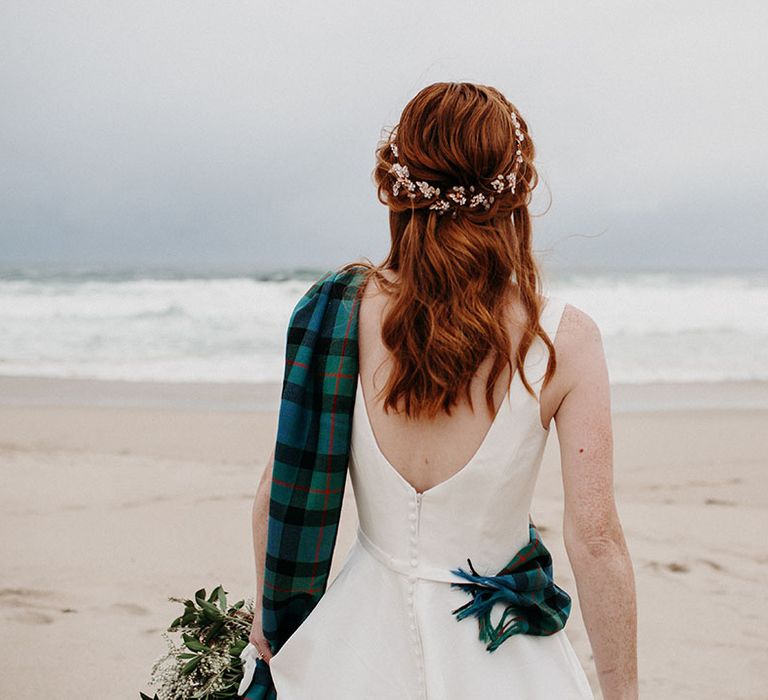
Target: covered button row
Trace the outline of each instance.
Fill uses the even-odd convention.
[[[418,523],[417,525],[418,515],[417,511],[421,495],[417,493],[412,501],[410,505],[411,511],[408,516],[410,521],[410,566],[415,567],[418,565],[417,534]]]

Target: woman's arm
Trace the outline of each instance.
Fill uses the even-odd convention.
[[[274,448],[268,459],[262,474],[252,506],[252,526],[256,580],[255,607],[253,624],[249,637],[249,641],[254,644],[263,656],[264,660],[268,662],[272,655],[269,644],[263,636],[262,625],[262,611],[261,607],[263,590],[263,579],[266,556],[267,530],[274,450]]]
[[[587,314],[569,305],[564,313],[558,338],[558,374],[566,378],[567,390],[555,415],[561,458],[565,502],[563,531],[566,550],[575,575],[577,591],[583,618],[591,645],[604,700],[634,699],[638,697],[635,582],[632,564],[615,504],[613,477],[613,442],[609,380],[599,328]]]

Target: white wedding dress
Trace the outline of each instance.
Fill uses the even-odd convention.
[[[479,573],[494,576],[529,539],[529,509],[548,433],[541,424],[538,402],[526,391],[516,371],[511,387],[480,447],[463,469],[420,495],[391,465],[380,450],[372,430],[359,377],[352,425],[350,472],[359,518],[357,539],[316,607],[269,662],[278,700],[465,700],[498,697],[508,700],[581,700],[595,697],[564,629],[550,636],[513,635],[492,652],[485,650],[474,615],[458,620],[452,611],[470,600],[469,594],[449,584],[466,581],[450,572],[454,567],[468,570],[467,557]],[[547,347],[537,337],[525,360],[526,375],[538,396],[546,367]],[[542,326],[553,340],[566,302],[550,296],[541,315]],[[492,620],[496,624],[504,606],[499,603]]]

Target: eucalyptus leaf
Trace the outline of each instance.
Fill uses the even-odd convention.
[[[197,656],[193,659],[192,659],[183,666],[180,672],[183,675],[189,675],[196,667],[199,664],[201,657]]]
[[[230,653],[234,656],[239,656],[244,649],[247,645],[247,640],[241,640],[234,644],[230,648]]]
[[[209,603],[210,602],[213,602],[217,599],[219,591],[222,587],[218,584],[211,592],[207,599]]]
[[[217,607],[210,603],[206,601],[200,601],[200,607],[214,619],[212,620],[217,620],[221,618],[221,613]]]
[[[201,642],[196,638],[190,635],[184,634],[183,639],[186,647],[193,651],[210,651],[211,649],[206,645]]]
[[[225,620],[221,619],[220,621],[213,625],[206,635],[205,639],[205,643],[209,645],[218,635],[225,626]]]
[[[218,698],[236,699],[244,668],[240,655],[248,642],[248,636],[253,618],[255,600],[239,600],[229,605],[227,598],[228,594],[221,583],[211,589],[210,595],[206,598],[206,588],[201,588],[196,592],[193,600],[173,596],[170,600],[183,606],[183,613],[174,618],[168,630],[178,635],[183,643],[180,649],[178,642],[168,637],[169,650],[153,667],[150,683],[161,689],[152,698],[141,692],[141,700],[158,700],[162,698],[185,698],[189,700],[214,700]],[[222,655],[225,665],[215,676],[204,661],[211,655]]]

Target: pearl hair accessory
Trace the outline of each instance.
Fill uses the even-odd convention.
[[[411,181],[408,167],[398,162],[399,154],[397,145],[394,141],[389,144],[395,160],[388,172],[396,177],[392,187],[392,192],[395,196],[399,195],[401,189],[406,190],[410,199],[415,199],[419,193],[428,200],[437,197],[441,194],[440,188],[431,185],[425,181]],[[429,206],[429,210],[436,210],[440,216],[453,208],[452,215],[455,219],[457,208],[468,204],[468,208],[475,208],[482,205],[486,211],[495,200],[494,195],[487,196],[481,192],[474,193],[476,189],[474,185],[469,185],[469,192],[474,194],[468,199],[468,194],[464,186],[454,186],[445,194],[445,198],[439,198]],[[490,186],[497,194],[502,194],[506,188],[513,194],[516,188],[518,168],[523,161],[522,152],[522,142],[525,137],[516,113],[511,111],[516,143],[515,163],[511,172],[507,175],[499,174],[491,181]]]

